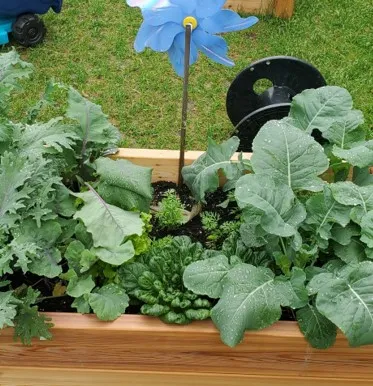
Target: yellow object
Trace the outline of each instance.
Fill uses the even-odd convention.
[[[196,29],[198,25],[198,23],[196,19],[197,18],[191,17],[193,16],[189,16],[187,17],[183,20],[183,25],[185,29],[188,24],[190,24],[192,27],[192,29]]]

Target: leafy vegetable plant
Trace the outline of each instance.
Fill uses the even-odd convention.
[[[192,165],[184,169],[186,181],[197,199],[202,200],[206,192],[216,189],[219,169],[223,169],[228,181],[226,187],[234,190],[237,203],[242,212],[243,222],[239,232],[242,243],[253,251],[263,251],[271,262],[265,266],[234,262],[224,253],[202,262],[194,262],[184,272],[184,285],[197,294],[204,295],[219,300],[210,313],[226,344],[234,346],[242,340],[245,330],[263,329],[280,319],[284,306],[294,310],[301,330],[314,347],[327,348],[334,344],[337,328],[345,334],[352,346],[373,343],[373,184],[369,169],[373,162],[372,141],[366,141],[361,112],[354,110],[350,94],[340,87],[324,87],[316,90],[308,90],[294,98],[289,117],[279,121],[272,121],[263,126],[254,141],[251,162],[252,174],[242,175],[239,162],[230,161],[233,149],[228,145],[238,142],[233,138],[220,146],[214,145]],[[316,128],[325,140],[322,147],[311,135]],[[224,155],[217,159],[216,154]]]
[[[31,124],[9,121],[4,110],[11,91],[18,87],[17,80],[30,75],[31,66],[21,61],[15,50],[0,56],[1,77],[0,82],[0,98],[3,108],[0,124],[0,327],[15,326],[15,335],[28,345],[34,337],[50,338],[50,321],[38,311],[37,305],[46,298],[54,298],[53,294],[43,293],[31,287],[42,281],[47,282],[49,287],[54,288],[59,285],[59,296],[69,296],[75,299],[73,306],[83,313],[93,311],[101,320],[113,320],[123,313],[128,305],[129,298],[118,277],[118,270],[124,264],[149,248],[147,232],[149,225],[145,212],[149,211],[151,196],[151,169],[136,166],[126,161],[116,161],[100,156],[105,150],[115,147],[120,137],[118,130],[112,125],[99,107],[83,97],[73,88],[68,89],[68,106],[65,117],[58,117],[46,122],[34,121],[43,102],[33,109]]]

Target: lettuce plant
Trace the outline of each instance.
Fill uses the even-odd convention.
[[[203,200],[204,193],[216,189],[219,168],[223,170],[227,178],[226,189],[234,189],[236,202],[242,212],[243,223],[240,229],[240,237],[243,243],[254,251],[264,251],[272,262],[266,266],[234,261],[223,253],[206,261],[191,264],[184,272],[184,285],[197,294],[205,295],[218,300],[211,312],[212,319],[220,331],[223,341],[233,347],[242,340],[245,331],[262,329],[271,325],[280,319],[283,307],[290,307],[295,311],[300,329],[315,348],[326,348],[333,345],[338,327],[353,346],[373,343],[373,180],[368,168],[373,164],[372,140],[366,140],[361,111],[354,110],[350,94],[340,87],[324,87],[316,90],[308,90],[294,98],[289,117],[279,121],[272,121],[263,126],[253,143],[253,153],[250,161],[252,173],[237,177],[241,162],[228,161],[233,153],[229,143],[237,143],[237,139],[232,139],[219,146],[214,144],[198,161],[184,169],[186,181],[198,199]],[[326,140],[323,147],[311,135],[316,128]]]

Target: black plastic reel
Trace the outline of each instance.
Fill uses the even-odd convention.
[[[30,13],[19,16],[13,25],[12,32],[14,39],[20,44],[26,47],[34,47],[41,43],[44,39],[46,34],[46,29],[43,21],[35,14]]]
[[[226,103],[228,116],[235,127],[234,135],[240,137],[240,146],[238,150],[252,152],[252,142],[262,126],[267,122],[274,119],[281,119],[287,116],[289,112],[292,99],[296,95],[307,89],[318,88],[326,85],[326,81],[320,72],[312,65],[302,60],[296,58],[283,56],[276,56],[263,59],[252,64],[240,73],[232,83],[228,91]],[[268,88],[259,92],[255,91],[257,85],[265,79],[269,84]]]

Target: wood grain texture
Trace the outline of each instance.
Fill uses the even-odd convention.
[[[295,3],[295,0],[275,0],[274,7],[274,12],[275,16],[283,18],[289,18],[293,15]]]
[[[179,151],[169,150],[135,149],[121,148],[118,153],[111,158],[122,159],[126,159],[140,166],[144,166],[153,168],[153,172],[152,176],[153,182],[162,181],[168,181],[177,182],[178,178],[179,156]],[[204,153],[201,151],[187,151],[185,155],[185,165],[189,165],[193,162]],[[244,153],[244,158],[250,159],[252,153]],[[238,152],[232,159],[237,160],[238,156]]]
[[[293,378],[289,378],[249,376],[240,376],[229,374],[201,374],[181,373],[159,372],[155,373],[141,372],[86,370],[71,370],[67,372],[62,369],[57,368],[51,369],[45,369],[41,372],[39,368],[18,367],[10,368],[4,367],[0,367],[0,386],[7,386],[118,386],[350,386],[354,385],[359,386],[371,386],[371,381],[358,380],[350,378],[343,381],[336,378],[326,380],[319,378],[310,379],[299,377]]]
[[[304,386],[300,379],[311,382],[314,378],[330,382],[338,378],[344,385],[349,380],[373,383],[373,346],[350,349],[343,335],[338,337],[335,347],[326,351],[312,349],[306,342],[295,323],[291,322],[281,322],[270,328],[260,331],[247,333],[244,342],[233,349],[222,344],[218,332],[210,321],[197,322],[187,326],[172,326],[164,324],[157,319],[143,316],[126,315],[111,323],[100,322],[92,315],[62,314],[51,314],[55,326],[53,330],[54,339],[50,341],[37,341],[30,347],[25,347],[18,343],[14,343],[11,329],[4,330],[0,337],[0,366],[4,368],[2,376],[11,377],[10,373],[20,367],[28,367],[46,369],[91,370],[116,371],[199,374],[229,377],[233,376],[266,378],[295,379],[299,383],[286,383],[290,385]],[[279,386],[283,383],[263,383],[263,385]],[[256,381],[252,385],[262,385]],[[228,382],[227,386],[236,385]],[[316,382],[309,385],[321,384]]]
[[[225,6],[231,9],[248,13],[263,14],[273,14],[278,17],[286,18],[290,18],[293,14],[294,8],[294,4],[295,0],[228,0]]]

